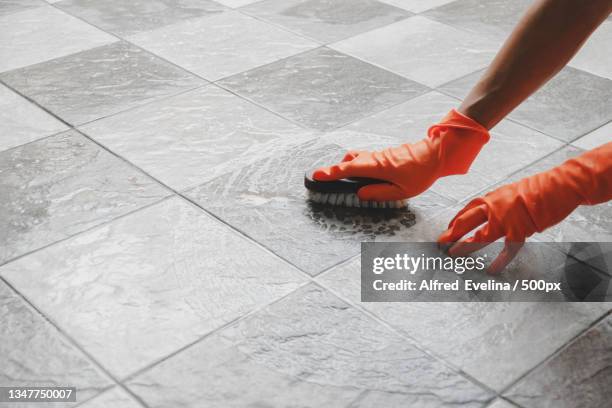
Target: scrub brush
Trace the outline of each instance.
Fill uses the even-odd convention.
[[[407,206],[406,200],[386,201],[363,201],[358,198],[357,191],[362,187],[373,184],[386,183],[386,181],[368,178],[349,178],[332,181],[320,181],[314,180],[311,173],[306,173],[304,177],[304,184],[307,190],[309,200],[317,203],[348,207],[383,209],[401,209]]]

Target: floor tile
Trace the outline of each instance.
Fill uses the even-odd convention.
[[[527,126],[564,141],[571,141],[599,127],[612,119],[612,80],[599,77],[570,67],[566,67],[550,81],[513,111],[509,117]],[[466,96],[483,73],[478,72],[440,87],[443,92],[462,98]]]
[[[141,405],[138,403],[123,390],[118,387],[115,387],[101,394],[79,406],[82,408],[107,408],[111,407],[116,408],[141,408]]]
[[[87,134],[173,188],[181,190],[214,178],[222,168],[232,168],[236,161],[242,164],[248,160],[265,156],[264,144],[282,138],[293,139],[305,135],[315,136],[301,128],[230,93],[211,85],[94,122],[81,128]]]
[[[74,131],[69,131],[0,153],[0,264],[12,258],[62,239],[160,199],[169,194],[151,180]]]
[[[425,194],[410,202],[410,210],[384,211],[316,205],[306,200],[303,184],[304,173],[318,166],[331,164],[341,158],[342,150],[339,146],[318,140],[313,140],[276,152],[270,152],[270,156],[255,163],[235,170],[189,191],[188,195],[219,217],[240,229],[281,256],[313,275],[359,252],[361,241],[382,240],[401,240],[404,233],[415,224],[446,208],[449,201],[432,193]]]
[[[194,19],[130,37],[130,41],[161,56],[174,63],[211,81],[242,72],[316,47],[316,43],[261,21],[234,11],[230,11],[215,15]]]
[[[118,377],[122,378],[171,353],[230,321],[297,288],[305,280],[295,269],[241,237],[224,225],[183,200],[172,198],[4,266],[0,273],[44,312],[56,321],[105,367]]]
[[[0,17],[0,72],[18,68],[59,57],[115,41],[114,37],[101,31],[96,28],[50,6],[44,6]]]
[[[94,25],[105,31],[113,33],[123,37],[141,32],[160,28],[167,25],[189,19],[221,12],[226,9],[216,2],[208,0],[158,0],[136,1],[108,0],[103,1],[93,0],[65,0],[57,3],[57,7]]]
[[[435,20],[497,40],[497,44],[501,46],[503,41],[507,38],[522,16],[533,2],[530,0],[490,0],[485,2],[477,0],[458,0],[427,11],[424,15]]]
[[[609,309],[611,304],[599,303],[572,303],[496,302],[490,303],[482,302],[448,303],[440,302],[360,303],[360,259],[356,260],[326,273],[317,279],[320,283],[370,311],[415,340],[426,349],[454,364],[478,380],[499,391],[515,381],[525,372],[550,355]]]
[[[517,407],[513,404],[505,400],[501,399],[496,399],[491,405],[486,408],[515,408]]]
[[[612,242],[612,201],[594,206],[580,206],[560,223],[535,236],[539,241],[559,243],[559,247],[565,247],[562,242]],[[549,170],[565,161],[582,153],[580,149],[572,147],[565,147],[503,181],[500,185],[507,184],[538,173]]]
[[[58,120],[27,100],[3,85],[0,85],[0,151],[8,149],[68,129],[68,126]]]
[[[10,14],[21,11],[42,6],[48,3],[42,0],[4,0],[0,2],[0,16]]]
[[[217,333],[129,382],[128,387],[136,392],[152,408],[176,405],[191,406],[205,400],[211,406],[240,407],[245,406],[294,406],[297,400],[300,407],[345,407],[363,391],[393,394],[407,406],[434,407],[457,404],[467,407],[482,407],[491,396],[464,378],[455,373],[396,334],[317,286],[311,284],[273,305]]]
[[[473,164],[468,174],[448,177],[441,179],[432,186],[433,191],[455,200],[460,200],[502,180],[510,174],[534,162],[562,146],[561,142],[510,121],[503,121],[491,131],[491,140],[483,149]],[[366,132],[366,140],[363,144],[357,136],[342,146],[352,149],[378,149],[404,143],[414,143],[426,137],[428,127],[442,119],[450,109],[457,107],[459,103],[456,99],[436,92],[431,92],[366,118],[347,126],[347,129],[362,130]],[[373,142],[375,146],[367,146]]]
[[[416,13],[420,13],[431,8],[440,6],[447,3],[451,2],[456,0],[379,0],[382,2],[402,8],[410,11]]]
[[[612,372],[609,368],[612,364],[612,314],[575,340],[551,359],[532,372],[519,383],[507,392],[506,396],[526,408],[536,407],[545,408],[603,407],[608,405],[612,398],[612,391],[609,385],[612,381]]]
[[[360,118],[366,115],[389,107],[425,92],[426,87],[333,50],[324,47],[225,79],[220,84],[288,118],[311,128],[321,130],[330,130]]]
[[[590,150],[600,146],[611,141],[612,139],[612,121],[598,128],[584,136],[572,142],[573,145],[585,150]]]
[[[76,386],[78,401],[90,398],[111,385],[111,381],[104,376],[95,366],[43,317],[35,311],[19,296],[4,283],[0,281],[0,342],[0,383],[4,386]],[[7,403],[0,403],[1,407],[14,408],[25,407],[25,404]]]
[[[411,15],[405,10],[374,0],[264,0],[243,8],[242,11],[276,24],[281,25],[292,31],[324,43],[336,41],[379,27],[401,20]]]
[[[0,75],[3,81],[70,123],[78,124],[90,121],[166,96],[203,85],[205,81],[146,52],[126,42],[116,42],[111,44]]]
[[[605,78],[612,79],[612,57],[609,51],[609,47],[612,40],[612,21],[605,21],[589,38],[578,53],[569,64],[574,67]]]
[[[496,43],[479,35],[466,32],[420,16],[415,16],[393,24],[332,44],[331,47],[379,66],[431,87],[437,86],[470,73],[487,66],[497,51]]]

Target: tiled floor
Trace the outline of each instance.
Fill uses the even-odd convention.
[[[492,138],[468,175],[441,180],[402,212],[390,213],[322,207],[305,202],[301,178],[307,169],[336,160],[347,148],[368,149],[417,140],[467,93],[529,1],[425,0],[156,0],[148,1],[98,0],[0,1],[0,385],[73,385],[79,388],[79,407],[192,407],[604,407],[611,399],[612,320],[610,304],[494,303],[360,303],[358,246],[361,241],[432,241],[466,200],[500,185],[548,168],[611,139],[612,79],[608,46],[612,39],[609,19],[566,68],[492,131]],[[612,241],[612,204],[580,208],[561,224],[534,238],[567,252],[565,241]]]

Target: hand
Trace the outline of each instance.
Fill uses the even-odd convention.
[[[455,174],[463,174],[467,172],[471,164],[490,137],[486,129],[471,119],[453,110],[444,118],[442,122],[431,127],[426,138],[414,144],[406,144],[376,152],[360,151],[348,151],[341,163],[332,166],[318,169],[313,173],[314,180],[327,181],[353,177],[363,177],[384,180],[389,183],[367,185],[358,191],[359,198],[364,201],[391,201],[405,199],[418,195],[427,189],[440,177]]]
[[[593,205],[612,199],[612,142],[598,148],[572,159],[549,171],[535,175],[497,189],[468,203],[451,221],[448,228],[440,237],[438,241],[442,244],[453,244],[448,251],[451,256],[465,256],[472,252],[476,251],[501,238],[505,238],[505,247],[488,269],[488,273],[499,273],[514,259],[528,237],[544,230],[566,218],[577,206],[586,204]],[[479,227],[472,236],[460,242],[461,237]]]

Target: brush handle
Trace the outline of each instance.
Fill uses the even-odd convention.
[[[304,174],[304,182],[305,188],[310,191],[322,193],[355,193],[362,187],[373,184],[387,183],[386,181],[378,179],[366,178],[350,178],[331,181],[317,181],[312,178],[312,172]]]

